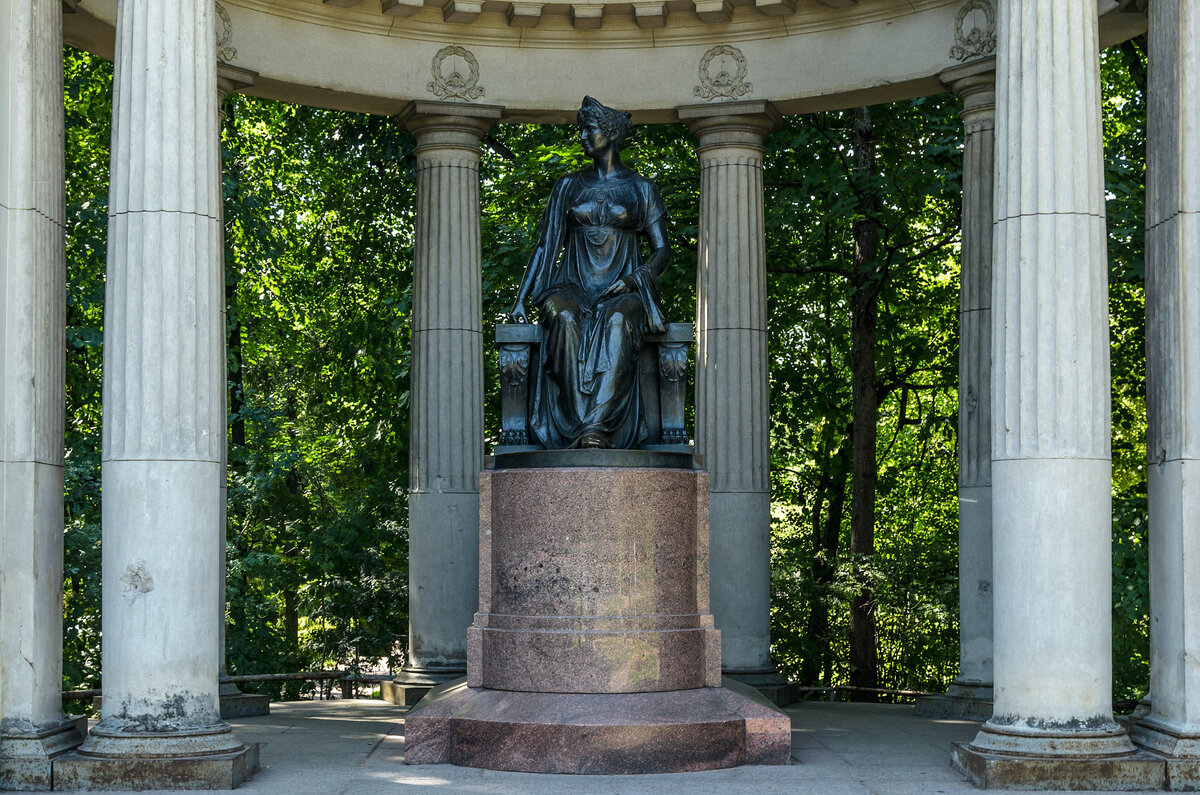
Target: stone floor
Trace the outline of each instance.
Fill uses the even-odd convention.
[[[949,765],[949,743],[973,739],[978,724],[915,717],[911,706],[823,703],[797,704],[787,709],[793,720],[793,764],[788,767],[750,767],[700,773],[612,777],[584,776],[549,776],[454,768],[450,766],[404,766],[403,710],[374,700],[273,703],[271,716],[232,720],[242,741],[260,743],[262,770],[236,792],[281,795],[371,795],[375,793],[580,793],[663,794],[683,791],[688,794],[773,793],[832,795],[870,793],[929,795],[977,792]]]

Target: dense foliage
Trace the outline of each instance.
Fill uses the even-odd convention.
[[[849,682],[849,608],[854,593],[870,594],[879,687],[940,690],[955,676],[957,663],[956,413],[958,246],[962,130],[954,98],[941,96],[873,108],[789,118],[769,139],[765,171],[772,426],[773,650],[781,672],[806,684]],[[230,424],[227,574],[229,667],[236,674],[401,662],[406,641],[409,326],[415,178],[413,139],[389,120],[234,96],[227,101],[222,125]],[[67,50],[68,293],[66,679],[71,687],[99,682],[99,433],[104,254],[111,77],[109,64]],[[1104,69],[1111,239],[1114,423],[1114,651],[1117,695],[1136,695],[1146,681],[1146,590],[1141,222],[1144,151],[1144,51],[1137,41],[1106,53]],[[583,154],[570,127],[504,125],[485,139],[482,163],[484,324],[503,318],[528,255],[542,203],[555,177],[582,164]],[[640,127],[625,160],[659,185],[672,220],[673,265],[663,279],[664,302],[673,319],[690,319],[694,302],[699,169],[692,140],[682,126]],[[874,383],[878,400],[873,552],[850,554],[852,438],[851,308],[865,301],[874,317]],[[868,118],[873,138],[872,167],[861,169],[850,128]],[[494,353],[488,363],[488,444],[499,432]],[[870,258],[855,257],[855,235],[865,221],[878,231],[878,245]]]

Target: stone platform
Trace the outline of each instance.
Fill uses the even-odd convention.
[[[252,776],[259,769],[259,747],[241,742],[224,721],[176,728],[172,730],[138,731],[128,728],[134,721],[121,717],[99,722],[90,726],[88,738],[78,749],[53,761],[53,790],[89,790],[142,791],[160,788],[186,790],[222,790],[233,789]]]
[[[238,787],[259,769],[259,746],[252,744],[232,753],[206,756],[161,758],[145,757],[105,758],[88,757],[77,753],[68,754],[54,762],[54,790],[121,791],[186,790],[228,790]]]
[[[626,795],[773,793],[792,795],[975,795],[980,791],[951,767],[949,753],[952,742],[968,742],[979,732],[977,722],[916,718],[911,706],[836,702],[804,702],[784,709],[792,721],[792,764],[785,766],[750,766],[686,773],[620,776],[535,774],[460,767],[405,764],[405,711],[374,699],[272,703],[270,715],[232,721],[236,735],[246,744],[257,743],[261,748],[262,770],[236,790],[237,795],[330,795],[337,792],[358,795],[394,795],[398,793],[472,793],[476,795],[591,795],[616,792]]]
[[[87,718],[81,717],[69,717],[58,726],[41,731],[22,733],[10,730],[0,741],[0,790],[47,791],[52,788],[54,762],[76,748],[85,739],[87,728]]]
[[[406,760],[409,764],[448,764],[523,772],[615,775],[648,772],[666,773],[716,769],[745,765],[787,765],[790,758],[790,720],[752,688],[726,679],[724,687],[635,694],[586,694],[528,693],[469,688],[464,680],[433,690],[407,719]]]
[[[590,795],[619,792],[623,795],[770,793],[801,795],[975,795],[980,791],[950,766],[951,742],[968,742],[978,733],[979,723],[914,717],[912,706],[834,702],[801,702],[785,709],[792,722],[792,764],[784,766],[745,766],[700,772],[620,776],[535,774],[441,765],[405,765],[405,710],[377,701],[361,699],[272,703],[271,715],[232,721],[237,736],[244,742],[261,745],[262,770],[236,790],[237,795],[330,795],[337,792],[358,795],[394,795],[398,793],[472,793],[476,795]]]
[[[1116,757],[1076,758],[1060,757],[1022,757],[985,753],[965,743],[955,743],[953,749],[954,766],[976,785],[983,789],[1017,790],[1098,791],[1113,792],[1159,790],[1167,788],[1166,769],[1163,759],[1144,752]]]

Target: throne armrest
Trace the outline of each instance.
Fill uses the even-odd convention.
[[[529,371],[534,349],[539,343],[539,330],[537,324],[497,324],[496,329],[496,338],[501,389],[501,437],[496,452],[513,452],[523,449],[531,449],[528,435]]]
[[[658,396],[662,445],[687,445],[688,435],[684,425],[688,361],[688,352],[693,336],[693,323],[670,323],[663,334],[647,335],[646,340],[657,348]]]

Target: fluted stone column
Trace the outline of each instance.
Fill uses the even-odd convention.
[[[226,586],[227,511],[228,505],[228,458],[227,454],[228,430],[228,352],[225,346],[228,325],[224,291],[221,306],[222,352],[225,382],[221,393],[222,403],[221,414],[226,423],[226,433],[222,435],[220,512],[219,573],[221,578],[217,606],[220,625],[219,692],[219,706],[221,717],[225,719],[269,714],[269,697],[265,695],[242,693],[235,683],[227,681],[226,617],[227,613]],[[225,119],[224,103],[229,96],[252,86],[258,73],[218,61],[217,76],[218,139],[221,122]],[[225,272],[224,266],[223,207],[218,192],[219,224],[222,236],[217,250],[221,252],[223,281]],[[218,148],[217,189],[222,191],[223,169],[220,153]]]
[[[722,635],[722,667],[728,673],[777,679],[770,657],[770,533],[768,380],[762,173],[765,135],[779,124],[779,116],[768,102],[754,101],[688,106],[676,111],[697,137],[701,171],[697,281],[696,462],[710,474],[711,608]]]
[[[1137,755],[1125,731],[1113,721],[1111,707],[1111,495],[1109,366],[1106,241],[1099,88],[1097,18],[1094,6],[1074,0],[1011,0],[998,6],[995,225],[994,229],[992,461],[994,584],[994,714],[969,746],[955,746],[955,763],[979,784],[1015,787],[1038,779],[1047,788],[1150,788],[1162,783],[1162,766]]]
[[[1200,360],[1200,204],[1200,105],[1196,103],[1195,87],[1200,81],[1200,6],[1188,0],[1155,0],[1150,6],[1146,262],[1148,447],[1151,626],[1151,701],[1149,713],[1134,725],[1130,734],[1139,745],[1170,757],[1171,788],[1200,787],[1200,672],[1194,663],[1200,653],[1200,572],[1195,563],[1200,557]]]
[[[64,785],[119,789],[175,786],[182,775],[190,789],[235,786],[256,764],[256,749],[245,749],[219,715],[217,675],[221,653],[218,615],[222,468],[225,432],[222,304],[224,293],[221,235],[213,6],[209,0],[188,0],[167,4],[151,0],[122,0],[118,7],[105,319],[102,482],[103,570],[103,703],[101,719],[64,772]],[[180,758],[203,756],[202,764]]]
[[[399,118],[417,138],[418,175],[414,275],[410,445],[409,540],[409,649],[405,668],[396,681],[399,703],[411,703],[435,684],[466,673],[466,631],[478,607],[478,480],[483,461],[482,306],[479,188],[479,141],[500,115],[501,108],[461,103],[413,102]]]
[[[87,723],[81,718],[68,719],[61,710],[62,665],[64,357],[65,347],[64,139],[61,16],[61,0],[0,0],[0,137],[0,337],[0,789],[50,789],[52,757],[81,743]]]
[[[991,415],[991,304],[995,107],[995,60],[990,58],[951,69],[941,75],[942,82],[964,102],[960,116],[964,125],[960,304],[959,397],[959,590],[960,672],[945,695],[918,699],[916,709],[918,715],[985,720],[992,715],[992,639],[993,619],[992,586]]]

